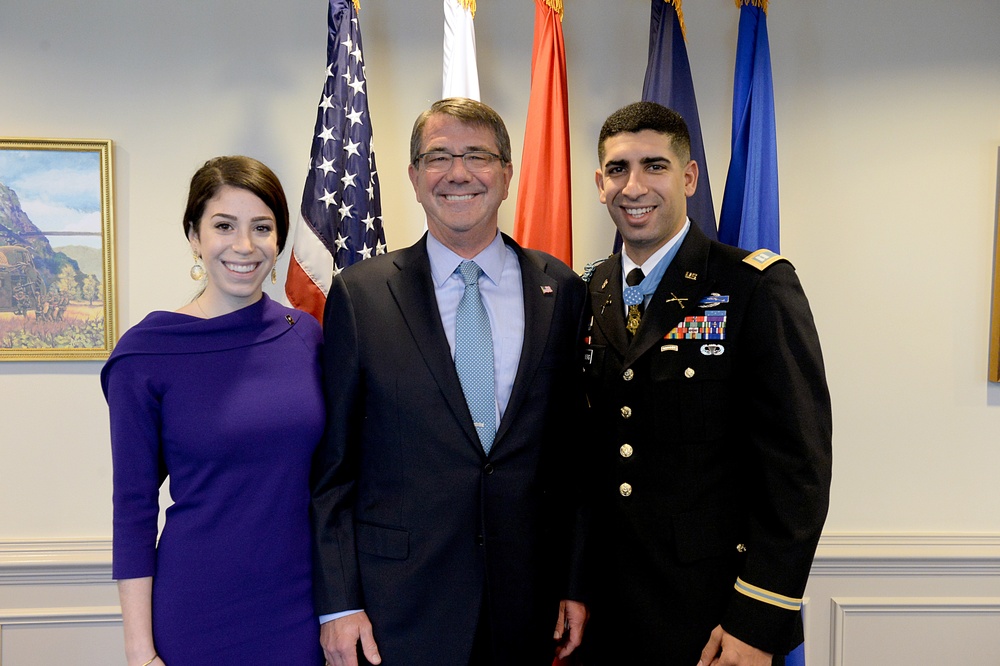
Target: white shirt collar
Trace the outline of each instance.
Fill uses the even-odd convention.
[[[623,286],[625,283],[625,277],[635,268],[640,268],[644,275],[648,275],[663,257],[672,248],[684,237],[691,223],[689,218],[686,218],[685,224],[679,232],[654,253],[641,265],[637,264],[629,257],[623,247],[621,254],[622,258],[623,282]]]

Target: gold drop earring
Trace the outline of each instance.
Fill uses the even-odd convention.
[[[206,272],[201,262],[201,258],[196,253],[192,252],[195,263],[191,268],[189,273],[192,280],[197,281],[203,280],[206,276]]]

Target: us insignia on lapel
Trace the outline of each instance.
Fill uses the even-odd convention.
[[[708,310],[701,316],[691,316],[687,317],[668,333],[664,337],[664,339],[686,339],[725,340],[726,312]]]

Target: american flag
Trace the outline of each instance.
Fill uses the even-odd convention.
[[[290,303],[322,320],[325,301],[334,276],[351,264],[387,251],[381,217],[380,192],[374,152],[356,0],[330,0],[328,21],[327,76],[319,106],[312,145],[310,169],[306,179],[301,206],[301,221],[296,231],[285,289]]]

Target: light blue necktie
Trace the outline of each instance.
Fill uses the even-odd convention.
[[[493,344],[489,318],[482,302],[478,281],[483,271],[474,261],[463,261],[457,269],[465,284],[465,291],[458,305],[456,315],[455,360],[456,368],[466,400],[484,451],[489,455],[496,432],[496,409]]]

